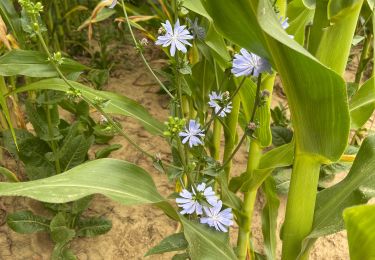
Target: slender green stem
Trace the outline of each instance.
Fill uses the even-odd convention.
[[[242,212],[243,217],[239,229],[238,240],[237,242],[239,259],[242,260],[247,259],[248,253],[250,249],[250,239],[252,218],[254,209],[255,202],[257,191],[249,191],[244,194],[244,202]],[[252,176],[254,171],[258,167],[261,156],[261,148],[256,140],[251,140],[250,145],[246,171]]]
[[[89,104],[96,108],[108,121],[126,140],[138,150],[145,155],[155,161],[155,157],[151,154],[146,151],[142,148],[129,137],[126,132],[123,131],[113,120],[100,106],[95,104],[89,100],[84,97],[81,98],[86,101]],[[38,38],[41,43],[43,48],[52,64],[62,80],[72,89],[76,89],[75,88],[67,79],[63,74],[58,66],[53,60],[53,58],[48,48],[40,31],[39,30],[35,33],[37,33]]]
[[[220,153],[220,147],[221,131],[222,129],[220,121],[217,119],[214,120],[213,133],[213,147],[212,156],[215,160],[219,160]]]
[[[58,151],[56,142],[57,141],[53,140],[53,132],[51,115],[49,106],[51,106],[48,103],[48,95],[46,91],[45,93],[45,97],[47,102],[46,109],[47,116],[48,132],[50,140],[51,148],[54,156],[55,162],[56,173],[58,174],[61,173],[61,168],[60,164]]]
[[[365,67],[368,62],[367,59],[369,56],[370,47],[372,42],[372,34],[370,33],[369,32],[366,36],[365,40],[358,65],[357,71],[355,77],[355,83],[360,83]]]
[[[249,123],[254,122],[255,117],[257,109],[258,109],[260,101],[260,91],[262,80],[262,74],[260,73],[257,80],[257,84],[256,95],[252,112],[251,118]],[[230,156],[226,159],[222,166],[224,168],[229,164],[235,155],[239,150],[247,135],[246,130],[245,131],[237,146],[233,151]]]
[[[282,253],[282,260],[297,259],[300,252],[303,240],[311,231],[313,220],[319,175],[321,165],[318,160],[310,155],[306,155],[296,154],[294,162],[293,169],[288,196],[285,219],[282,235],[283,244]],[[306,253],[302,259],[308,259],[308,253]]]
[[[139,49],[139,44],[136,39],[129,20],[124,0],[121,0],[122,6],[126,21],[127,22],[130,33],[136,48],[138,49],[140,55],[143,61],[146,66],[157,82],[169,96],[173,99],[175,99],[175,98],[168,89],[161,81],[156,75],[144,56],[142,51],[140,47]]]

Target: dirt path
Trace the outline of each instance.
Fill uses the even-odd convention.
[[[171,259],[173,254],[143,258],[144,254],[164,237],[174,232],[176,228],[176,223],[170,220],[159,210],[148,206],[127,207],[111,201],[103,196],[96,196],[86,215],[102,215],[113,221],[113,228],[109,233],[95,238],[76,239],[72,243],[72,248],[80,260],[113,259]],[[163,121],[167,118],[168,114],[166,97],[157,94],[158,90],[142,66],[126,66],[116,71],[105,89],[123,94],[140,102],[157,118]],[[0,259],[12,260],[49,259],[53,246],[47,234],[21,235],[10,230],[4,223],[5,212],[0,211]],[[119,143],[123,145],[122,149],[113,153],[111,157],[125,160],[136,163],[150,172],[159,190],[163,195],[168,196],[173,190],[173,185],[167,181],[167,177],[157,172],[146,159],[137,152],[120,137],[116,137],[110,143]],[[343,232],[325,238],[319,239],[311,254],[311,259],[349,259],[345,233]],[[133,120],[121,117],[116,117],[134,140],[153,153],[160,152],[163,157],[170,155],[168,144],[160,138],[150,135]],[[37,213],[47,213],[38,202],[22,198],[0,198],[7,212],[24,209],[29,209]],[[255,245],[261,249],[262,239],[260,213],[263,199],[259,195],[255,213],[253,233],[256,238]],[[237,155],[234,161],[234,174],[240,174],[246,166],[245,153]],[[283,220],[283,215],[285,208],[285,198],[281,200],[280,215],[278,222],[280,227]],[[235,241],[236,228],[234,228],[231,241]],[[107,173],[103,172],[103,177]]]

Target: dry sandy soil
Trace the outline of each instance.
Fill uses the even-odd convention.
[[[170,259],[174,254],[167,254],[158,256],[144,257],[147,250],[156,245],[162,238],[175,232],[177,224],[164,216],[162,212],[149,206],[126,207],[120,204],[113,202],[107,198],[97,195],[86,214],[91,215],[101,215],[113,221],[113,227],[111,231],[104,235],[94,238],[75,239],[72,243],[72,248],[80,260],[113,259]],[[21,235],[10,230],[4,222],[6,213],[24,209],[29,209],[37,213],[47,213],[38,202],[23,198],[0,198],[3,208],[0,215],[0,259],[9,260],[49,259],[53,246],[47,234]],[[123,94],[140,102],[157,118],[163,121],[168,117],[167,101],[165,97],[157,94],[159,88],[154,84],[145,69],[141,66],[126,66],[118,69],[113,73],[106,90]],[[125,160],[136,163],[143,167],[150,172],[160,192],[166,196],[173,192],[173,184],[168,182],[167,177],[158,173],[151,165],[149,161],[136,151],[120,137],[116,137],[111,143],[119,143],[123,145],[122,149],[113,153],[111,157]],[[340,233],[319,239],[311,253],[311,259],[327,260],[340,259],[349,259],[348,250],[345,231]],[[169,146],[160,138],[150,135],[131,119],[120,117],[116,117],[132,137],[145,148],[153,153],[160,152],[164,158],[170,156]],[[263,201],[261,194],[257,200],[253,231],[256,247],[261,251],[262,238],[260,214]],[[234,174],[240,174],[246,166],[245,150],[234,159]],[[284,218],[285,198],[281,198],[281,204],[278,222],[279,229]],[[236,240],[236,227],[231,236],[233,244]],[[152,66],[158,66],[159,60],[153,59]],[[132,69],[128,67],[138,67],[138,69]],[[281,249],[279,242],[278,253]],[[103,177],[107,173],[103,172]]]

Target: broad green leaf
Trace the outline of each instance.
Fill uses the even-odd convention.
[[[363,0],[330,0],[328,3],[328,17],[330,25],[326,28],[322,29],[322,33],[319,45],[317,49],[316,56],[321,62],[335,71],[340,75],[344,74],[348,59],[352,42],[357,24]],[[336,48],[338,39],[340,42],[340,48]],[[321,12],[327,12],[324,8]]]
[[[11,154],[17,158],[18,158],[18,151],[14,141],[13,135],[9,129],[2,132],[1,131],[2,135],[3,144],[6,150],[11,153]],[[16,128],[17,129],[14,129],[16,137],[16,138],[20,144],[21,143],[25,140],[34,137],[31,133],[24,129],[20,129]]]
[[[132,117],[140,121],[140,122],[149,132],[156,134],[163,134],[164,125],[160,122],[151,116],[145,108],[135,101],[126,97],[115,93],[95,90],[76,82],[70,81],[70,82],[76,89],[80,91],[84,97],[94,103],[95,103],[98,98],[105,102],[103,109],[106,113],[110,113],[123,115]],[[17,93],[34,90],[43,90],[48,89],[66,92],[69,90],[69,86],[61,79],[45,79],[17,89],[12,93]]]
[[[227,259],[225,260],[233,259],[237,259],[237,258],[229,244],[228,234],[221,232],[216,231],[209,227],[189,220],[182,216],[180,218],[183,224],[185,237],[189,244],[189,253],[192,260],[211,259]]]
[[[292,35],[293,35],[295,40],[302,45],[304,45],[305,41],[305,36],[306,26],[310,23],[312,22],[314,15],[314,10],[307,8],[303,5],[301,0],[295,0],[288,4],[288,7],[287,12],[288,12],[287,16],[289,19],[289,27],[287,28],[287,32]]]
[[[267,259],[276,259],[277,235],[276,236],[277,226],[277,221],[279,205],[280,203],[276,191],[276,185],[275,181],[271,175],[264,181],[262,188],[265,194],[266,202],[263,208],[262,213],[262,230],[264,241],[264,246],[265,252],[267,256]]]
[[[375,205],[367,205],[354,207],[349,208],[344,211],[343,216],[348,236],[349,249],[350,255],[351,260],[375,259],[375,252],[374,248],[375,240]]]
[[[23,196],[32,198],[40,201],[52,203],[63,203],[76,200],[92,194],[100,193],[116,201],[126,205],[148,204],[152,203],[165,202],[164,198],[157,192],[155,185],[148,173],[139,167],[130,163],[123,161],[111,159],[101,159],[99,160],[91,161],[76,167],[64,173],[40,180],[18,183],[0,183],[0,196]]]
[[[36,51],[22,50],[13,50],[0,57],[0,75],[5,76],[9,76],[22,75],[30,77],[57,77],[58,75],[53,65],[49,62],[47,57],[42,53]],[[87,67],[77,62],[67,58],[64,58],[64,61],[60,68],[64,74],[70,74],[76,72],[80,72],[88,69]]]
[[[351,124],[352,128],[357,129],[361,127],[366,123],[373,113],[375,109],[375,78],[373,77],[366,81],[359,89],[354,95],[350,101],[350,106]]]
[[[93,217],[91,218],[80,219],[78,223],[78,227],[77,236],[86,237],[94,237],[99,235],[104,234],[111,230],[112,226],[112,222],[109,220],[105,218],[101,217]]]
[[[372,136],[365,139],[358,153],[350,171],[345,179],[339,183],[318,193],[317,197],[312,231],[308,237],[304,240],[304,249],[308,249],[316,238],[322,236],[338,232],[344,228],[344,223],[342,217],[342,213],[345,208],[355,205],[366,203],[369,198],[368,198],[361,193],[361,188],[368,188],[375,189],[375,136]]]
[[[8,215],[7,219],[7,223],[9,227],[13,230],[18,233],[24,234],[28,234],[38,232],[49,232],[50,230],[49,225],[50,221],[44,217],[35,215],[33,212],[29,211],[20,211],[18,212],[12,213]]]
[[[185,249],[188,247],[188,243],[185,238],[184,233],[177,233],[169,236],[165,238],[156,246],[150,249],[144,256],[148,256],[158,254],[167,253],[165,252],[180,251]]]
[[[328,14],[330,19],[331,19],[336,16],[344,15],[346,11],[347,12],[352,14],[350,15],[353,15],[353,9],[355,9],[357,4],[363,2],[363,0],[330,0],[328,4]]]
[[[36,137],[32,137],[22,141],[20,144],[20,149],[18,154],[20,159],[25,165],[26,174],[29,180],[34,180],[46,178],[51,176],[55,174],[55,166],[53,162],[49,160],[46,156],[47,154],[52,152],[48,144],[44,141]]]
[[[203,16],[209,20],[212,20],[210,16],[206,11],[203,6],[200,0],[184,0],[183,2],[183,6],[188,9],[194,12]]]
[[[293,125],[295,132],[296,147],[299,153],[306,153],[318,156],[322,162],[338,160],[345,149],[349,131],[349,114],[347,102],[346,87],[344,80],[336,73],[323,65],[297,43],[281,28],[280,23],[268,0],[253,1],[239,0],[240,1],[204,0],[204,5],[207,11],[213,19],[215,27],[225,36],[236,44],[270,60],[274,68],[279,72],[288,100],[293,120]],[[236,19],[226,19],[232,17],[235,12]]]
[[[71,125],[71,127],[69,132],[65,138],[63,143],[61,147],[58,152],[58,156],[62,170],[63,172],[68,170],[82,163],[86,160],[88,151],[90,147],[94,141],[94,137],[92,136],[88,137],[78,132],[78,124]]]

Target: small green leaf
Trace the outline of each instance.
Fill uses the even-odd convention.
[[[168,252],[184,250],[188,247],[188,243],[185,238],[184,233],[177,233],[169,236],[163,239],[159,244],[148,251],[144,256],[148,256],[156,254],[160,254]]]
[[[118,150],[122,148],[122,145],[118,144],[115,144],[107,146],[106,147],[100,150],[95,153],[95,157],[96,159],[105,158],[109,156],[112,152]]]
[[[373,113],[375,109],[375,78],[372,77],[364,83],[354,95],[350,101],[350,105],[351,125],[352,128],[357,129],[361,127],[366,123]]]
[[[99,235],[104,234],[111,230],[112,226],[112,222],[109,220],[102,217],[92,217],[94,218],[81,219],[78,223],[78,227],[77,236],[84,237],[94,237]]]
[[[49,232],[50,230],[49,225],[50,221],[48,219],[41,216],[38,216],[34,214],[30,211],[21,211],[13,213],[12,213],[8,215],[7,219],[7,223],[9,227],[13,230],[18,233],[25,234],[29,234],[37,232]]]
[[[80,214],[86,210],[89,206],[91,201],[92,201],[93,197],[93,195],[92,195],[80,199],[73,202],[72,201],[72,205],[71,210],[74,215]]]
[[[69,228],[68,226],[68,222],[67,217],[64,213],[60,212],[52,219],[50,224],[51,236],[52,240],[57,244],[65,245],[66,244],[74,238],[76,234],[74,230]]]
[[[221,232],[216,231],[209,227],[189,220],[182,216],[181,215],[181,220],[184,227],[184,231],[185,237],[189,244],[189,253],[192,260],[209,259],[224,259],[228,260],[233,259],[233,260],[238,259],[229,244],[228,234]]]
[[[3,167],[0,167],[0,175],[4,176],[9,182],[19,182],[20,180],[18,178],[16,174],[9,170]]]

